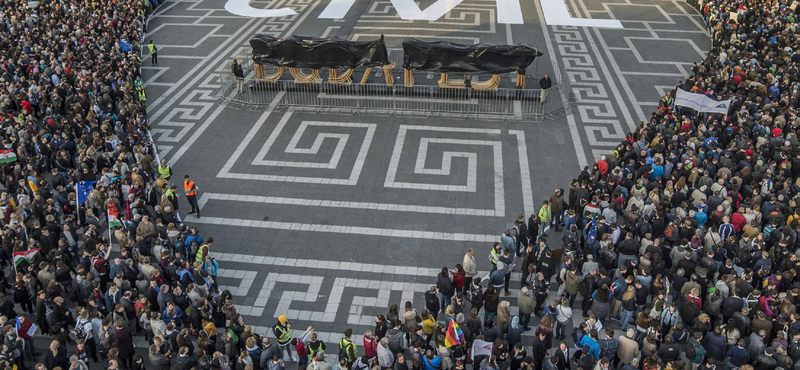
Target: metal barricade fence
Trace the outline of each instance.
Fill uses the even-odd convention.
[[[534,74],[527,78],[527,88],[498,88],[491,90],[478,90],[471,88],[451,88],[419,84],[408,86],[400,84],[389,85],[378,83],[352,83],[348,84],[332,83],[323,80],[307,83],[284,80],[265,82],[253,80],[251,64],[242,63],[246,77],[239,82],[229,71],[218,71],[220,86],[215,93],[220,102],[236,108],[262,109],[273,104],[278,108],[291,107],[299,111],[322,113],[415,117],[525,121],[542,121],[545,117],[556,118],[569,113],[569,81],[563,69],[556,64],[546,61],[533,66]],[[538,78],[549,73],[553,82],[543,103]],[[515,78],[514,74],[502,76],[507,79]],[[281,99],[274,101],[282,91]]]

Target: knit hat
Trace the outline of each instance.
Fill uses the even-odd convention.
[[[280,315],[278,319],[281,324],[284,325],[288,322],[288,319],[286,315]]]

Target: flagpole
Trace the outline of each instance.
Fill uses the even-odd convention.
[[[80,206],[78,194],[78,190],[79,186],[77,184],[75,187],[75,195],[76,207],[77,221],[77,225],[81,226],[80,217]]]
[[[108,208],[107,211],[107,219],[109,234],[109,252],[108,250],[109,254],[113,248],[112,245],[112,239],[111,226],[109,221],[109,217]]]

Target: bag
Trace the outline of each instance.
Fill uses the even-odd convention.
[[[86,337],[86,333],[84,329],[83,322],[78,322],[75,327],[74,332],[76,339],[82,339]]]
[[[683,169],[686,171],[691,171],[694,167],[694,163],[692,159],[691,158],[687,158],[684,162],[683,165]]]
[[[421,323],[422,321],[421,317],[418,315],[416,315],[415,318],[416,323]]]
[[[389,349],[394,353],[398,353],[403,351],[404,343],[405,343],[403,334],[401,331],[397,331],[394,335],[389,334]]]
[[[766,241],[770,241],[771,240],[773,236],[773,231],[776,229],[770,224],[769,224],[765,226],[763,230],[764,237]]]
[[[665,229],[664,234],[667,239],[673,240],[673,235],[675,230],[675,226],[673,224]]]
[[[349,362],[350,361],[354,359],[350,359],[348,353],[347,349],[352,346],[352,347],[356,347],[354,343],[348,341],[342,345],[344,340],[344,338],[342,338],[339,343],[339,348],[338,359],[340,360],[344,359]],[[352,352],[355,353],[355,351]],[[391,348],[391,343],[390,346]]]
[[[481,305],[483,301],[483,292],[481,287],[479,287],[475,288],[471,287],[469,292],[469,296],[470,302],[474,305]]]
[[[686,344],[684,350],[686,357],[689,361],[693,361],[697,354],[696,350],[694,345],[690,344]]]

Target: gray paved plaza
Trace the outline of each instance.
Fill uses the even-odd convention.
[[[650,116],[662,94],[677,85],[711,45],[701,19],[690,5],[677,0],[567,0],[571,17],[621,20],[622,29],[546,25],[540,0],[520,2],[524,24],[498,23],[501,1],[465,0],[436,20],[402,20],[389,0],[358,0],[343,19],[320,19],[330,0],[253,1],[250,6],[261,9],[291,8],[297,15],[267,18],[247,18],[227,12],[223,0],[167,1],[150,20],[147,38],[159,45],[159,67],[144,63],[149,110],[160,156],[167,159],[180,179],[188,173],[200,187],[202,218],[187,216],[188,202],[180,204],[184,221],[217,241],[211,251],[220,263],[220,282],[238,298],[247,323],[263,334],[282,313],[294,320],[297,328],[314,325],[323,340],[335,342],[347,326],[359,334],[373,326],[373,314],[384,313],[389,304],[412,300],[417,308],[424,307],[423,292],[433,283],[441,267],[459,264],[466,248],[475,248],[480,272],[487,272],[489,247],[519,213],[532,214],[556,188],[565,188],[580,168],[615,146],[634,125]],[[227,71],[230,60],[249,48],[248,38],[261,33],[282,37],[297,35],[365,40],[384,35],[392,52],[397,52],[404,37],[465,43],[528,43],[541,49],[550,60],[564,65],[577,100],[572,116],[536,123],[311,114],[277,109],[239,110],[217,104],[213,92],[220,86],[217,71]],[[512,281],[513,299],[519,287],[518,274]],[[560,235],[551,233],[552,245],[560,246]],[[416,2],[425,10],[433,1]]]

